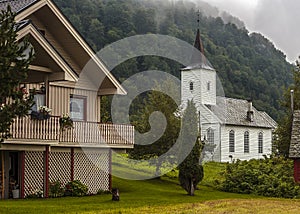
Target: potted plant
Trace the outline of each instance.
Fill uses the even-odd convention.
[[[70,117],[69,114],[64,114],[64,115],[60,117],[59,121],[61,130],[68,129],[74,128],[73,127],[73,121]]]
[[[50,114],[52,110],[53,109],[51,109],[46,106],[40,106],[38,110],[39,111],[32,111],[31,113],[31,117],[32,119],[43,120],[48,119],[50,118]]]

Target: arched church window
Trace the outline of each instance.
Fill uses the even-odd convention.
[[[190,87],[190,91],[193,91],[194,90],[194,86],[193,82],[190,82],[189,89]]]
[[[235,152],[235,133],[232,129],[229,133],[229,152]]]
[[[207,82],[207,91],[210,91],[211,87],[211,82]]]
[[[207,130],[207,137],[208,143],[214,143],[214,130],[210,128],[208,129]]]
[[[247,130],[244,134],[244,153],[249,153],[249,133]]]

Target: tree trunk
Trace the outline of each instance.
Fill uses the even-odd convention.
[[[190,183],[189,187],[190,185],[189,194],[190,196],[194,196],[194,192],[195,190],[193,182],[193,178],[190,178]]]

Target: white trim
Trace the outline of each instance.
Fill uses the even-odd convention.
[[[126,95],[127,93],[126,91],[120,84],[107,69],[106,67],[91,49],[87,44],[81,37],[74,28],[59,10],[51,1],[52,0],[42,0],[38,2],[37,2],[17,15],[16,18],[16,22],[20,21],[24,19],[39,9],[46,5],[47,5],[56,16],[63,24],[69,32],[75,39],[83,48],[90,57],[99,67],[114,85],[117,89],[117,94],[121,94]]]
[[[70,77],[69,78],[65,78],[65,80],[77,82],[75,81],[78,81],[78,77],[77,76],[70,67],[57,52],[49,43],[38,31],[32,24],[28,24],[28,25],[21,29],[18,33],[17,40],[20,40],[25,36],[29,34],[39,43],[42,47],[52,58],[57,64],[57,65],[61,67],[62,71],[66,72],[66,77]]]

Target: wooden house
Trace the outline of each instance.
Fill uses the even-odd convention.
[[[16,19],[19,43],[26,35],[35,52],[35,58],[30,67],[28,78],[21,87],[28,89],[36,88],[38,92],[35,96],[36,105],[32,108],[34,113],[41,105],[52,109],[50,118],[45,119],[29,117],[16,118],[11,128],[11,137],[0,144],[0,195],[2,199],[11,197],[12,189],[19,188],[19,193],[18,197],[23,198],[38,191],[43,191],[44,198],[49,196],[49,182],[59,181],[63,184],[73,180],[79,180],[88,186],[90,194],[95,194],[99,190],[109,190],[111,186],[111,155],[113,150],[133,148],[134,140],[134,129],[131,125],[105,124],[101,123],[100,116],[101,96],[117,94],[125,95],[126,92],[101,61],[97,58],[92,50],[54,3],[50,0],[1,0],[0,9],[5,10],[9,4],[13,11],[17,13]],[[103,77],[102,85],[96,89],[83,84],[78,86],[78,80],[83,69],[88,62],[92,63],[96,73]],[[69,114],[73,120],[73,128],[62,130],[59,121],[62,114]]]
[[[292,130],[291,137],[289,153],[289,157],[294,160],[294,178],[295,182],[300,182],[300,110],[295,110],[293,114]]]

